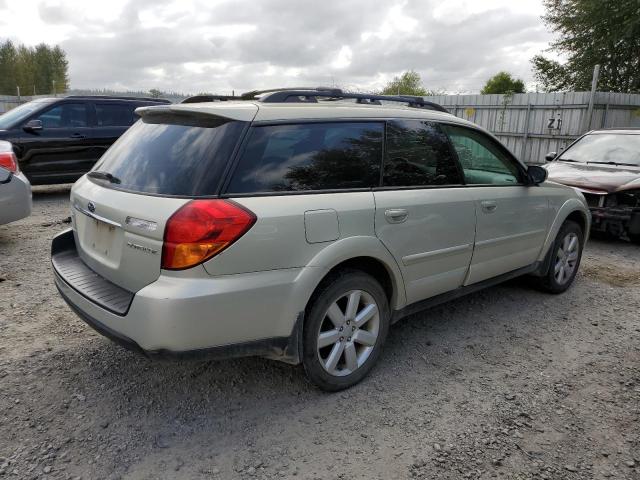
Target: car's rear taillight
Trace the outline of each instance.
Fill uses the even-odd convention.
[[[204,262],[228,247],[246,233],[256,221],[256,217],[252,212],[229,200],[193,200],[183,206],[170,217],[165,227],[162,257],[162,269],[176,270],[189,268]]]
[[[13,151],[0,151],[0,167],[4,168],[14,173],[18,173],[19,170],[17,158]]]

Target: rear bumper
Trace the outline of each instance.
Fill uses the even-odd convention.
[[[0,225],[5,224],[25,218],[31,214],[32,204],[32,198],[31,185],[23,173],[12,174],[8,182],[0,185]]]
[[[55,283],[61,295],[77,315],[98,332],[124,347],[152,358],[225,358],[243,356],[263,356],[293,363],[299,363],[300,326],[302,314],[287,300],[298,272],[288,270],[195,279],[163,274],[154,282],[133,294],[127,310],[122,315],[95,300],[91,288],[80,289],[61,265],[60,257],[76,249],[72,230],[67,230],[55,238],[52,244],[52,260]]]

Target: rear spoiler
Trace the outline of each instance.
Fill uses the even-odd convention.
[[[182,119],[192,119],[196,121],[212,121],[216,123],[232,121],[252,121],[257,113],[258,108],[253,102],[233,103],[222,102],[214,104],[178,104],[151,106],[139,107],[134,112],[145,120],[157,119],[148,123],[162,123],[159,117]]]

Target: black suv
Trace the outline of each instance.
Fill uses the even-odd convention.
[[[93,165],[101,156],[137,119],[134,111],[137,107],[171,103],[162,99],[102,96],[69,96],[61,98],[41,98],[19,106],[0,116],[0,139],[12,142],[21,169],[33,185],[74,182],[91,169]]]

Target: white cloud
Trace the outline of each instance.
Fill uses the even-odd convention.
[[[42,42],[61,45],[68,55],[72,88],[94,88],[161,89],[188,92],[224,92],[293,85],[337,85],[355,90],[379,89],[392,77],[407,69],[414,69],[421,74],[428,88],[446,88],[450,90],[477,91],[488,77],[499,70],[508,70],[528,81],[532,80],[529,58],[546,47],[551,37],[540,20],[543,8],[539,0],[328,0],[302,3],[298,0],[113,0],[103,2],[82,0],[0,0],[0,37],[32,45]]]

